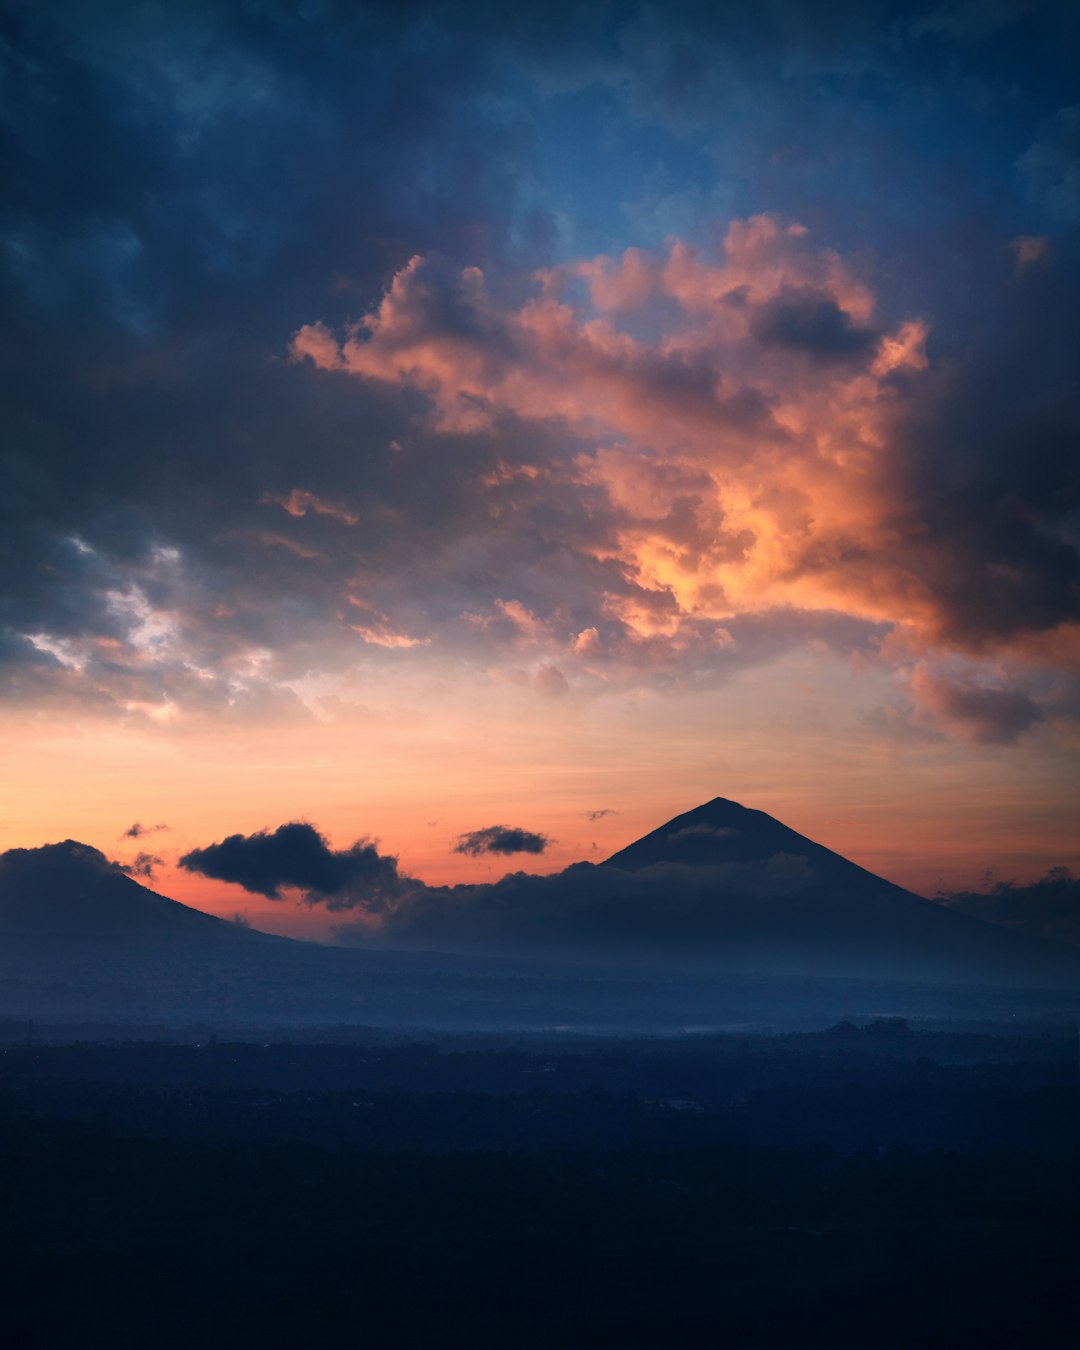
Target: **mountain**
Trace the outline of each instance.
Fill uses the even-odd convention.
[[[95,848],[70,840],[33,849],[12,849],[0,855],[0,942],[25,944],[48,943],[62,948],[95,945],[199,944],[229,943],[245,945],[266,941],[267,937],[162,896],[136,882]]]
[[[694,885],[706,900],[695,919],[699,937],[771,968],[906,978],[1073,985],[1080,981],[1080,956],[1056,943],[977,920],[905,890],[794,831],[767,814],[721,797],[675,818],[611,856],[602,866],[639,877],[653,877],[675,895]]]
[[[605,865],[628,869],[660,864],[705,867],[735,862],[762,862],[778,854],[808,857],[828,880],[848,885],[859,878],[900,889],[789,828],[763,811],[748,808],[732,800],[719,797],[672,819],[608,858]]]
[[[322,946],[256,932],[185,906],[139,884],[97,850],[73,841],[0,854],[0,1025],[4,1019],[103,1024],[259,1026],[350,1025],[498,1030],[574,1027],[636,1032],[720,1025],[822,1025],[887,1009],[900,1015],[986,1017],[1073,1016],[1080,996],[1037,991],[1080,989],[1077,954],[938,906],[858,867],[764,814],[718,798],[670,821],[595,867],[581,862],[550,878],[514,873],[489,886],[423,889],[419,914],[438,912],[442,930],[416,925],[391,931],[404,950]]]

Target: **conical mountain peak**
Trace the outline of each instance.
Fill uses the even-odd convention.
[[[748,808],[733,800],[718,797],[692,810],[677,816],[609,858],[606,864],[625,869],[633,869],[665,863],[694,867],[711,866],[735,862],[764,861],[778,854],[811,857],[820,865],[834,869],[837,865],[866,877],[871,875],[829,850],[791,829],[763,811]]]

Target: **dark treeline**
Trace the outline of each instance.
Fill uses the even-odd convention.
[[[269,1044],[246,1043],[8,1046],[0,1055],[0,1219],[6,1238],[0,1288],[11,1343],[29,1347],[318,1346],[507,1346],[567,1350],[798,1349],[1072,1347],[1080,1330],[1073,1291],[1080,1248],[1080,1105],[1075,1036],[996,1037],[914,1032],[895,1022],[814,1035],[633,1042]]]

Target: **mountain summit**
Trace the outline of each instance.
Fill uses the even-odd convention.
[[[763,811],[748,808],[730,799],[717,797],[699,807],[678,816],[606,859],[606,865],[631,869],[663,863],[695,867],[713,866],[724,863],[764,861],[779,854],[810,857],[817,867],[836,879],[873,876],[863,869],[784,825]]]

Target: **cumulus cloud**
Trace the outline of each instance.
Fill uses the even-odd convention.
[[[999,882],[982,891],[941,892],[935,898],[942,904],[977,918],[1023,931],[1080,945],[1080,879],[1066,867],[1053,867],[1044,876],[1025,886],[1012,881]]]
[[[408,882],[398,873],[397,858],[380,854],[374,842],[361,839],[348,848],[335,850],[311,824],[297,821],[282,825],[272,832],[260,831],[250,835],[234,834],[219,842],[187,852],[178,861],[183,869],[236,885],[278,901],[288,892],[300,892],[306,904],[322,904],[329,910],[365,909],[375,913]]]
[[[523,853],[542,854],[552,842],[546,835],[516,827],[495,825],[468,832],[460,835],[453,852],[475,857],[487,854],[506,856]]]
[[[1080,614],[1080,553],[1065,537],[1038,529],[1010,498],[960,498],[932,482],[932,468],[913,438],[941,389],[928,373],[926,321],[910,316],[888,326],[877,317],[875,295],[858,270],[799,226],[771,215],[731,223],[716,256],[677,240],[662,253],[585,260],[542,271],[532,296],[513,306],[496,299],[479,268],[456,273],[418,256],[397,274],[380,304],[331,351],[295,340],[294,357],[367,383],[416,390],[429,401],[429,424],[437,434],[493,433],[504,416],[540,426],[561,421],[594,450],[579,454],[567,493],[586,485],[599,489],[613,512],[605,539],[577,544],[619,564],[630,588],[595,596],[599,614],[576,630],[574,653],[596,662],[608,651],[602,619],[615,620],[639,641],[659,637],[669,650],[684,648],[710,622],[712,643],[730,633],[730,616],[779,608],[835,611],[920,632],[927,640],[973,654],[1057,629],[1065,643]]]

